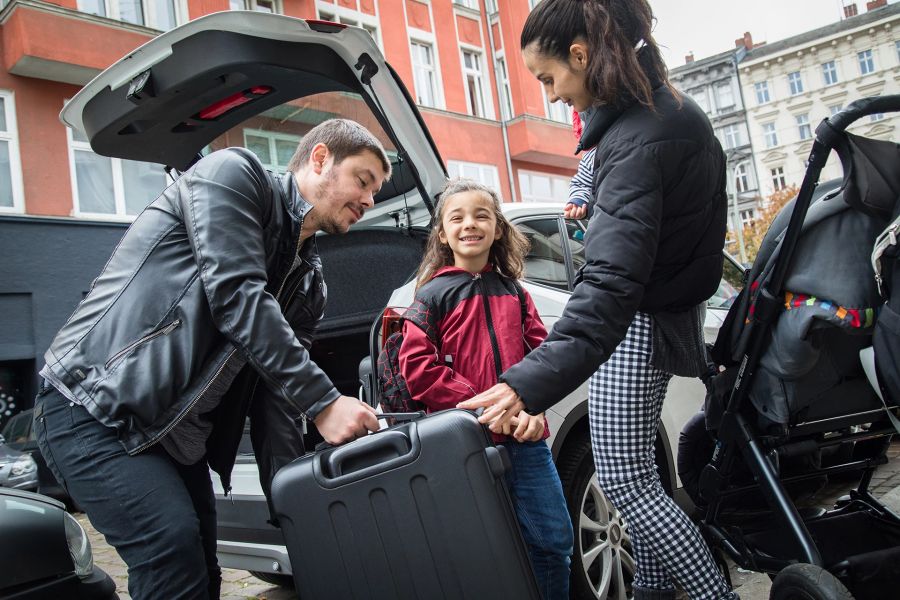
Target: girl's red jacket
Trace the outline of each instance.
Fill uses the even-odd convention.
[[[425,404],[429,413],[451,408],[496,384],[501,373],[518,362],[532,349],[540,345],[547,333],[530,296],[523,290],[525,301],[525,318],[522,324],[522,303],[513,281],[494,272],[490,264],[480,273],[474,274],[457,267],[445,267],[439,270],[432,279],[418,290],[414,301],[407,311],[416,312],[416,318],[404,320],[402,343],[399,354],[400,371],[405,380],[412,398]],[[495,441],[509,441],[509,436],[494,435]],[[545,420],[544,440],[549,436],[549,429]]]

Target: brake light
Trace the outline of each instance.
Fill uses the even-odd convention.
[[[243,105],[270,94],[274,90],[269,86],[255,86],[234,94],[212,104],[201,110],[195,117],[201,120],[213,120]]]
[[[330,21],[322,20],[306,20],[306,22],[312,30],[324,33],[335,33],[344,29],[348,26],[347,25]]]
[[[381,344],[383,347],[387,339],[392,334],[402,330],[402,316],[406,309],[399,307],[387,307],[384,311],[382,316],[381,339]]]

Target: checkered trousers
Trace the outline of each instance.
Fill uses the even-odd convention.
[[[589,383],[589,416],[593,451],[599,484],[609,499],[625,517],[632,542],[636,564],[635,585],[647,589],[669,590],[674,588],[673,579],[694,599],[737,599],[718,570],[708,548],[697,529],[663,489],[654,460],[654,444],[663,402],[671,375],[650,365],[653,319],[645,313],[637,313],[624,339],[610,357],[592,377]]]

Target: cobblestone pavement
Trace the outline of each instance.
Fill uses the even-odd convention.
[[[298,598],[292,591],[265,583],[245,571],[223,569],[222,600],[287,600]],[[117,591],[122,600],[130,599],[127,589],[127,569],[116,552],[91,525],[84,514],[76,514],[78,519],[88,532],[92,545],[95,563],[111,576],[117,584]],[[889,451],[890,461],[875,472],[870,488],[874,496],[884,498],[894,510],[900,512],[900,448],[900,441],[895,441]],[[744,571],[732,565],[731,572],[732,583],[743,600],[767,600],[769,596],[770,580],[766,575]],[[812,504],[828,507],[851,486],[850,482],[841,481],[827,486],[811,499]]]

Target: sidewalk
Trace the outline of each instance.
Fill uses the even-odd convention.
[[[244,571],[223,568],[221,600],[292,600],[297,598],[293,592],[263,582]],[[76,517],[88,533],[92,545],[95,563],[110,575],[117,584],[117,592],[122,600],[128,600],[126,567],[115,551],[91,525],[84,514],[75,514]],[[876,498],[885,498],[885,502],[894,510],[900,513],[900,440],[893,443],[888,453],[889,461],[875,472],[869,489]],[[733,585],[743,600],[768,600],[771,583],[767,575],[743,571],[731,566],[731,576]],[[837,498],[846,493],[851,484],[845,480],[828,485],[812,500],[812,504],[829,508]]]

